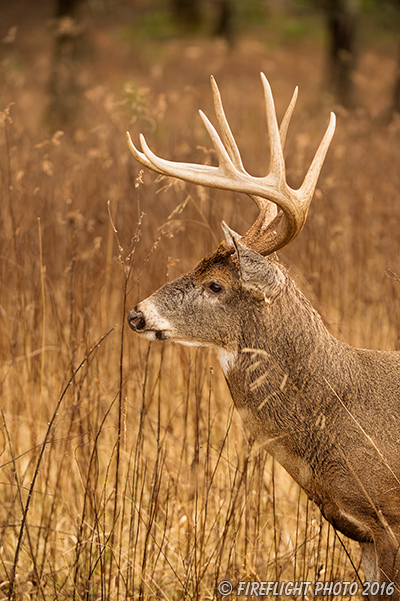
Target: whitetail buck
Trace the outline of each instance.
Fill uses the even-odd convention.
[[[219,167],[177,163],[161,159],[153,154],[141,135],[142,152],[136,149],[128,133],[129,150],[141,164],[159,173],[199,184],[248,194],[260,210],[257,220],[242,237],[222,223],[226,239],[211,256],[204,258],[193,271],[163,286],[131,311],[128,317],[130,328],[150,340],[172,340],[186,344],[213,346],[216,350],[236,407],[251,432],[302,487],[334,528],[360,543],[366,581],[380,582],[378,598],[400,599],[400,352],[374,351],[354,348],[334,338],[326,329],[320,316],[310,305],[274,256],[275,252],[295,238],[303,228],[319,174],[335,128],[335,118],[333,114],[323,139],[301,187],[294,191],[286,183],[283,149],[288,125],[296,102],[297,89],[279,129],[269,83],[262,73],[271,152],[270,169],[265,177],[251,177],[244,169],[239,151],[225,116],[218,88],[212,78],[214,102],[221,138],[202,111],[201,117],[212,139],[219,161]],[[396,584],[385,590],[390,581]]]

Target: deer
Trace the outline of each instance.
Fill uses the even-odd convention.
[[[250,432],[284,468],[316,504],[324,517],[337,531],[359,543],[369,598],[399,600],[400,585],[400,352],[362,349],[351,346],[331,335],[319,314],[299,289],[275,253],[296,238],[303,229],[318,179],[335,130],[335,116],[332,112],[327,128],[301,186],[296,190],[287,185],[284,152],[286,136],[298,94],[297,87],[279,128],[271,88],[266,76],[261,72],[270,150],[270,162],[267,176],[253,177],[245,170],[239,150],[227,120],[217,84],[211,76],[213,100],[220,134],[201,110],[200,116],[213,144],[218,162],[217,166],[180,163],[160,158],[152,152],[141,133],[139,151],[127,131],[128,150],[140,164],[159,174],[199,185],[247,194],[258,207],[258,216],[245,234],[241,236],[222,221],[225,239],[211,256],[205,256],[192,271],[164,285],[129,312],[128,321],[131,330],[149,340],[170,340],[188,345],[207,346],[215,348],[236,409]]]

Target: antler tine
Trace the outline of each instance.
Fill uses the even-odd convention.
[[[304,225],[311,200],[319,174],[335,129],[335,118],[333,112],[327,129],[301,187],[297,191],[290,188],[286,182],[285,167],[283,149],[290,120],[296,103],[298,90],[296,88],[279,130],[277,121],[273,97],[267,78],[261,73],[264,92],[271,156],[269,169],[266,177],[255,177],[248,174],[244,168],[238,148],[225,115],[218,87],[214,79],[211,80],[215,110],[221,131],[221,137],[204,113],[200,111],[200,115],[213,143],[218,159],[218,167],[175,162],[159,158],[149,148],[144,137],[139,135],[143,153],[136,149],[128,133],[128,145],[133,156],[143,165],[159,173],[197,184],[245,193],[251,197],[260,210],[260,214],[243,238],[243,242],[263,255],[267,255],[287,244],[299,234]],[[281,210],[277,215],[276,206]]]
[[[275,106],[270,85],[264,73],[260,73],[263,85],[265,102],[268,131],[270,146],[270,151],[271,155],[268,175],[273,176],[277,181],[278,186],[281,179],[285,174],[285,166],[283,154],[283,147],[281,143],[281,138],[277,121]]]
[[[316,186],[318,178],[324,162],[326,154],[328,150],[335,131],[336,123],[336,116],[332,111],[330,114],[330,119],[328,127],[320,144],[312,162],[308,170],[302,185],[298,192],[304,198],[309,198],[310,202]]]
[[[290,102],[282,120],[280,128],[280,135],[282,150],[283,150],[285,145],[287,132],[293,112],[297,101],[298,95],[298,86],[296,86],[294,91]]]
[[[226,117],[223,107],[221,96],[216,81],[212,75],[210,79],[212,89],[215,113],[220,127],[222,140],[228,154],[232,162],[239,171],[246,173],[245,169],[244,169],[240,153]]]
[[[137,149],[133,143],[129,132],[127,130],[126,135],[127,139],[128,147],[133,157],[140,163],[144,166],[156,172],[164,174],[164,172],[154,166],[145,155],[145,154],[141,152]]]

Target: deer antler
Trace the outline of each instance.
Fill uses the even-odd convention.
[[[204,113],[200,111],[200,115],[213,143],[219,162],[218,167],[175,162],[159,158],[149,148],[142,133],[140,139],[143,152],[137,151],[127,131],[128,145],[133,156],[143,165],[161,174],[171,176],[193,183],[217,188],[245,193],[251,197],[260,210],[259,216],[241,240],[244,244],[265,256],[283,247],[296,237],[303,228],[311,201],[321,169],[335,129],[335,115],[331,113],[329,124],[301,187],[296,191],[287,184],[283,151],[287,131],[297,98],[296,88],[279,130],[271,88],[265,75],[261,73],[265,99],[271,158],[268,172],[265,177],[255,177],[248,174],[244,168],[238,148],[226,118],[217,84],[212,76],[211,81],[215,110],[221,133],[221,137]],[[279,213],[271,202],[281,209]]]

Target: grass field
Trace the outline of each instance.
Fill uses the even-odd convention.
[[[196,111],[200,107],[213,119],[209,75],[213,73],[219,83],[226,111],[249,172],[261,176],[269,163],[259,71],[264,71],[272,84],[279,116],[283,115],[295,84],[300,86],[300,96],[287,141],[288,183],[299,186],[333,109],[338,113],[338,125],[302,235],[279,255],[336,336],[358,347],[400,349],[399,291],[400,261],[400,119],[386,119],[395,69],[393,40],[389,36],[364,39],[356,77],[358,105],[351,113],[337,107],[323,84],[324,58],[323,35],[308,36],[271,30],[244,35],[232,50],[218,40],[173,38],[155,41],[132,33],[120,19],[103,17],[89,27],[90,50],[80,64],[79,114],[75,123],[65,128],[50,127],[46,114],[53,39],[42,14],[20,17],[15,41],[2,45],[0,71],[1,263],[0,414],[0,599],[213,599],[219,581],[263,580],[356,581],[363,578],[358,547],[333,531],[286,473],[249,438],[235,412],[215,354],[208,350],[145,342],[126,329],[126,312],[160,285],[194,266],[222,238],[221,219],[244,233],[256,214],[247,198],[164,180],[140,171],[126,147],[125,132],[128,128],[136,141],[141,131],[158,154],[172,159],[200,162],[211,159],[211,146]]]

